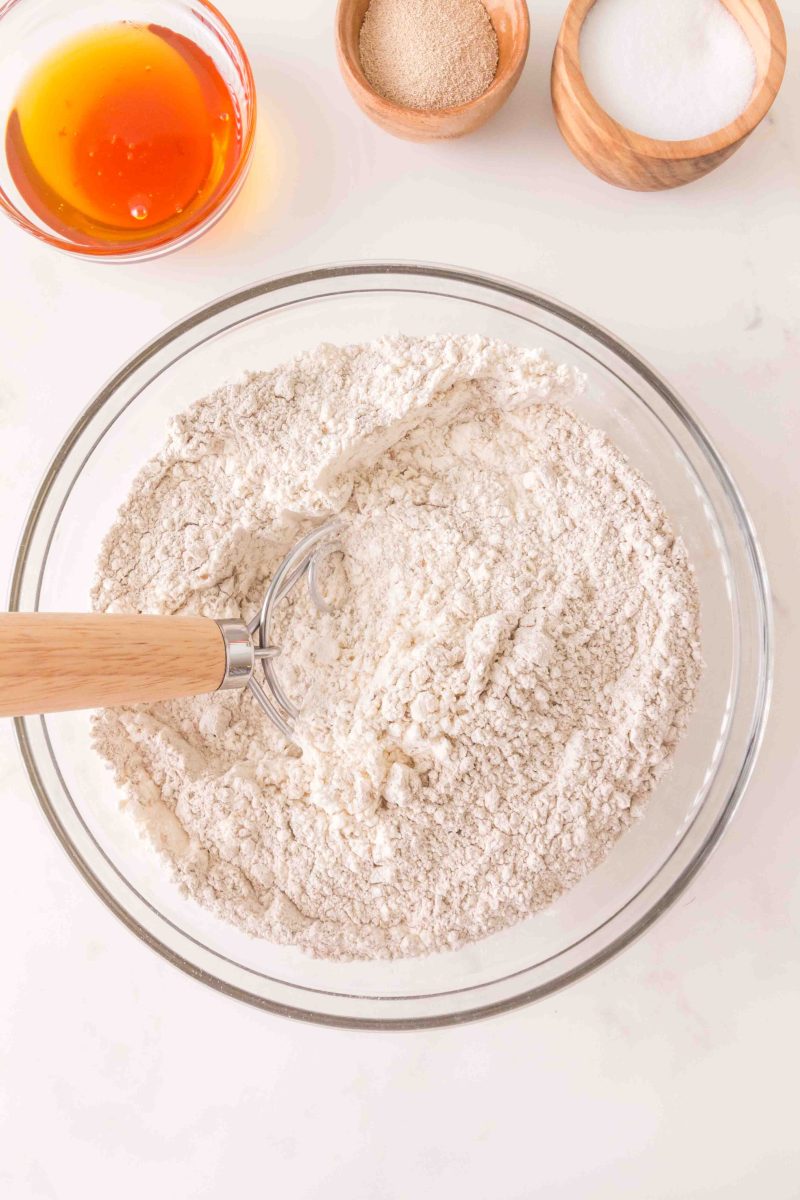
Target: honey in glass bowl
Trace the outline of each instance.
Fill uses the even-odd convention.
[[[57,50],[30,74],[9,117],[6,133],[6,157],[17,187],[31,207],[50,227],[87,244],[140,237],[140,232],[184,224],[186,214],[202,207],[230,176],[242,151],[235,102],[210,57],[183,36],[159,27],[121,23],[84,32]]]
[[[249,66],[233,31],[209,4],[190,9],[188,17],[166,1],[163,20],[116,20],[87,24],[54,41],[39,55],[9,95],[4,139],[6,183],[0,202],[19,224],[55,246],[95,257],[147,257],[197,236],[226,208],[241,183],[249,161],[254,122],[254,94]],[[203,14],[218,21],[218,29],[203,19]]]

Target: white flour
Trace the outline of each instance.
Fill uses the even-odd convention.
[[[93,600],[100,609],[250,617],[281,557],[312,522],[343,513],[345,558],[322,578],[338,607],[328,616],[314,613],[304,593],[287,604],[281,665],[291,695],[307,698],[301,726],[302,752],[287,746],[245,692],[99,713],[95,720],[96,745],[113,766],[133,811],[190,896],[249,932],[332,958],[400,956],[453,947],[506,926],[544,906],[598,863],[642,808],[687,722],[700,670],[697,593],[687,556],[652,491],[608,440],[563,407],[581,381],[540,354],[476,338],[394,338],[345,349],[329,346],[206,398],[173,422],[165,450],[144,468],[102,548]]]

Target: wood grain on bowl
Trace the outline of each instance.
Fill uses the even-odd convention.
[[[553,108],[561,133],[575,156],[590,170],[609,183],[636,191],[662,190],[687,184],[707,174],[732,155],[766,116],[781,86],[786,63],[786,35],[780,11],[774,0],[721,0],[740,24],[753,49],[756,62],[756,84],[745,111],[725,127],[703,137],[682,141],[671,141],[648,138],[624,127],[607,114],[588,89],[580,65],[579,45],[582,27],[596,0],[571,0],[561,26],[552,64],[551,89]]]
[[[353,98],[365,114],[388,133],[407,140],[429,141],[461,137],[480,127],[502,107],[515,87],[526,61],[530,33],[528,9],[525,0],[483,0],[498,39],[499,60],[497,72],[491,86],[480,96],[466,104],[434,110],[418,110],[396,104],[382,97],[370,84],[361,67],[359,48],[360,31],[370,0],[339,0],[336,18],[336,48],[341,73]]]

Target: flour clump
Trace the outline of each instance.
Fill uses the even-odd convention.
[[[299,588],[281,612],[281,667],[288,692],[303,701],[296,747],[286,743],[245,692],[99,712],[94,719],[95,745],[112,765],[134,815],[190,897],[250,933],[331,958],[397,957],[456,947],[503,928],[544,907],[599,863],[642,810],[687,724],[701,669],[697,588],[685,549],[652,490],[606,437],[573,414],[582,379],[544,355],[476,337],[397,337],[357,346],[326,346],[213,393],[172,421],[165,449],[144,467],[102,546],[92,600],[98,610],[250,617],[284,554],[307,530],[336,515],[343,554],[329,560],[320,579],[332,611],[318,612]]]

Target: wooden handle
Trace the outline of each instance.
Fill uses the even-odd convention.
[[[221,684],[225,671],[225,647],[219,626],[211,619],[199,617],[172,617],[107,614],[30,614],[0,613],[0,716],[15,716],[161,700],[212,692]]]

